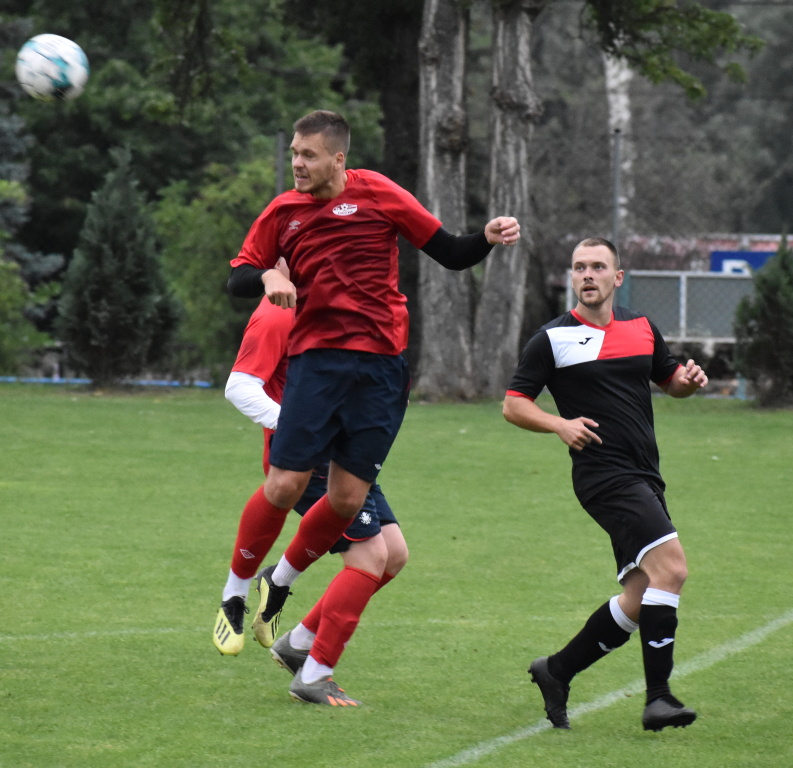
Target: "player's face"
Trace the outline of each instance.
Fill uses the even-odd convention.
[[[319,198],[331,198],[340,193],[344,186],[344,154],[340,152],[332,153],[326,146],[323,134],[300,135],[295,133],[291,146],[292,156],[292,166],[295,189],[302,193],[307,193]]]
[[[582,247],[574,251],[572,265],[572,284],[573,290],[580,304],[586,307],[594,309],[600,307],[606,302],[612,300],[615,288],[623,283],[624,271],[616,268],[614,255],[607,247],[600,245],[588,247]]]

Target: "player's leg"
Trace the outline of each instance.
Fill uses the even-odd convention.
[[[590,516],[610,535],[617,568],[618,578],[623,587],[623,594],[614,596],[594,611],[577,634],[559,651],[549,656],[535,659],[528,668],[533,680],[540,688],[547,717],[556,728],[570,728],[567,709],[571,680],[578,674],[612,651],[626,643],[638,627],[638,608],[629,610],[626,594],[639,600],[647,578],[636,567],[635,559],[641,549],[642,534],[634,531],[634,527],[642,527],[637,516],[631,514],[634,508],[645,503],[645,498],[653,495],[643,483],[615,488],[603,498],[588,502],[585,507]]]
[[[302,700],[322,704],[328,700],[321,689],[325,680],[332,677],[334,668],[357,626],[361,615],[371,595],[390,582],[405,565],[408,557],[407,545],[394,515],[379,486],[374,484],[361,511],[334,549],[341,551],[345,566],[313,609],[295,629],[279,641],[273,649],[276,660],[299,676],[290,689],[293,696]],[[294,646],[300,647],[306,655],[302,668],[297,674],[293,668],[299,658]],[[283,650],[294,660],[291,665],[285,663],[278,650]],[[364,576],[381,574],[377,584]]]
[[[252,630],[257,641],[264,647],[271,647],[277,637],[282,609],[290,593],[289,586],[276,584],[272,579],[276,566],[272,565],[261,570],[256,576],[256,587],[260,597],[259,604],[252,625]],[[327,465],[322,465],[317,470],[307,473],[308,477],[300,479],[296,486],[303,489],[299,500],[293,504],[293,508],[303,516],[309,507],[327,492]],[[290,476],[293,482],[298,473],[275,470],[271,468],[270,472],[278,478]]]
[[[660,730],[667,726],[679,727],[688,725],[696,719],[696,713],[685,706],[672,695],[669,682],[674,663],[674,650],[678,621],[677,614],[682,587],[687,577],[687,570],[685,556],[679,539],[675,537],[647,550],[640,562],[641,569],[648,575],[648,586],[642,597],[638,620],[642,644],[642,651],[646,683],[646,705],[643,717],[644,730]]]
[[[247,613],[246,602],[250,584],[262,562],[280,533],[289,510],[275,507],[264,497],[263,488],[259,487],[252,495],[244,507],[239,524],[228,577],[223,591],[221,607],[218,612],[213,630],[213,643],[222,655],[236,655],[242,650],[244,642],[243,617]]]

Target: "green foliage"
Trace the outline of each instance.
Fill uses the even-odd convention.
[[[745,34],[733,15],[708,9],[694,1],[672,2],[668,0],[586,0],[589,22],[596,31],[602,49],[610,54],[627,59],[633,66],[653,83],[671,82],[681,86],[690,98],[697,99],[705,96],[705,90],[700,79],[675,58],[681,54],[695,60],[718,66],[720,53],[733,54],[742,50],[755,55],[762,47],[763,43],[758,37]],[[727,76],[739,82],[745,79],[744,69],[736,61],[728,61],[720,66]]]
[[[20,277],[18,265],[0,256],[0,373],[15,375],[20,373],[20,368],[28,359],[31,353],[35,352],[45,345],[49,339],[43,334],[39,333],[25,315],[25,310],[31,301],[26,284]]]
[[[756,387],[759,404],[765,406],[793,405],[793,251],[784,238],[778,253],[754,275],[754,295],[741,301],[737,310],[735,323],[736,341],[736,368]]]
[[[158,232],[163,245],[163,262],[168,281],[184,310],[178,337],[178,363],[182,371],[208,367],[208,376],[217,382],[228,374],[246,322],[255,304],[243,301],[233,302],[225,288],[230,272],[229,261],[236,256],[249,227],[275,193],[274,141],[267,137],[261,137],[253,143],[253,158],[234,168],[216,164],[206,170],[199,192],[193,196],[184,181],[164,189],[155,214]]]
[[[117,167],[107,174],[104,185],[93,195],[75,254],[67,272],[60,307],[58,330],[66,348],[67,361],[80,372],[87,374],[96,387],[111,385],[164,361],[177,318],[176,306],[166,287],[157,250],[153,218],[130,170],[131,152],[127,149],[110,152]]]

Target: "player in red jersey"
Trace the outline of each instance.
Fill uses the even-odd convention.
[[[273,644],[278,627],[254,620],[254,635],[263,646],[270,647],[275,660],[295,676],[311,654],[332,669],[357,626],[361,611],[344,588],[347,571],[360,572],[377,581],[376,590],[388,583],[404,566],[408,557],[407,546],[395,517],[379,486],[374,483],[361,511],[330,551],[341,553],[344,567],[303,621]],[[264,298],[251,316],[226,387],[226,397],[244,414],[264,428],[263,468],[266,477],[269,471],[269,444],[278,422],[287,361],[286,350],[294,319],[294,310],[284,311]],[[260,486],[247,502],[240,520],[229,573],[213,631],[213,644],[223,655],[236,655],[244,648],[243,622],[250,585],[263,559],[282,530],[285,516],[268,506]],[[293,680],[293,698],[337,706],[356,706],[360,703],[349,697],[329,678],[321,687],[321,694],[314,686],[304,695],[299,681]],[[326,464],[313,473],[307,489],[295,508],[302,515],[325,493],[327,482]],[[281,259],[277,268],[289,274]]]
[[[280,612],[291,582],[333,544],[363,503],[400,428],[408,398],[409,372],[403,354],[407,341],[408,319],[405,297],[398,291],[398,234],[448,269],[464,269],[482,261],[496,244],[514,245],[520,237],[518,221],[511,217],[494,217],[480,233],[455,237],[408,192],[377,172],[346,169],[350,135],[348,122],[335,112],[315,111],[296,121],[291,146],[295,188],[274,199],[252,226],[233,265],[228,290],[241,297],[265,294],[272,303],[297,310],[279,427],[271,447],[272,470],[265,483],[265,498],[276,509],[290,509],[302,495],[314,466],[329,459],[328,492],[306,513],[292,542],[266,582],[270,597],[261,618],[265,624]],[[362,576],[346,584],[364,606],[377,583]],[[300,676],[307,687],[327,676],[327,666],[306,663]],[[291,281],[272,268],[279,257],[284,257],[291,271]]]
[[[548,718],[556,728],[570,728],[566,708],[571,678],[625,642],[637,628],[640,632],[647,691],[643,725],[647,731],[689,725],[697,714],[673,697],[669,687],[680,593],[687,576],[686,558],[666,506],[653,423],[650,381],[675,398],[688,397],[707,385],[707,375],[692,359],[683,366],[673,358],[658,329],[645,316],[614,305],[614,291],[624,280],[616,247],[601,238],[588,238],[575,247],[572,258],[572,285],[578,300],[576,308],[542,327],[527,343],[504,402],[504,417],[511,423],[533,432],[554,433],[571,449],[574,491],[583,507],[610,536],[623,591],[595,611],[578,634],[558,653],[532,661],[529,671],[542,694]],[[546,385],[561,415],[548,414],[534,402]]]

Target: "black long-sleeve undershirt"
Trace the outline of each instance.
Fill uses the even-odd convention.
[[[456,236],[441,227],[420,250],[442,266],[450,270],[461,271],[479,263],[489,254],[493,247],[487,240],[483,231],[470,234]],[[243,264],[232,269],[227,285],[229,292],[234,296],[245,298],[254,298],[262,295],[263,290],[262,276],[266,270],[260,269],[248,264]]]

